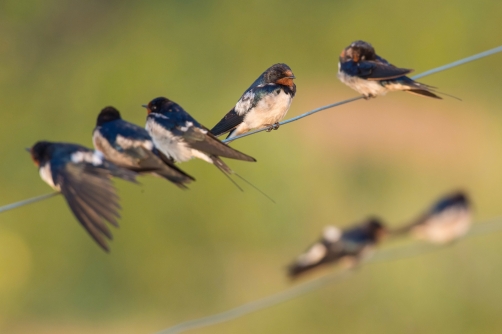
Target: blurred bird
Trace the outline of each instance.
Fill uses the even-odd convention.
[[[405,76],[414,70],[396,67],[377,55],[373,47],[369,43],[359,40],[354,42],[343,50],[339,58],[339,66],[338,77],[340,81],[363,95],[367,99],[380,95],[384,95],[389,91],[405,91],[415,94],[439,99],[443,99],[435,94],[434,87],[419,83]]]
[[[230,147],[218,139],[186,112],[181,106],[174,102],[163,97],[159,97],[151,101],[148,105],[144,105],[148,113],[146,124],[146,129],[152,138],[155,145],[162,153],[178,162],[184,162],[194,158],[198,158],[215,165],[219,169],[226,174],[232,174],[233,172],[220,158],[220,156],[228,158],[246,161],[256,161],[255,159]]]
[[[119,111],[113,107],[107,107],[102,109],[97,119],[97,124],[93,133],[93,143],[95,148],[104,154],[106,159],[119,166],[140,173],[150,173],[165,178],[181,188],[186,188],[185,184],[189,183],[195,179],[187,174],[176,166],[173,161],[157,150],[153,143],[152,139],[145,129],[121,119]]]
[[[353,267],[370,254],[377,244],[386,233],[386,228],[382,222],[377,218],[371,217],[359,224],[343,231],[334,226],[327,226],[324,230],[320,240],[308,248],[308,250],[297,258],[297,260],[288,267],[289,276],[294,277],[319,266],[323,264],[337,262],[344,260],[348,260]]]
[[[296,86],[293,81],[295,77],[289,66],[285,64],[279,63],[273,65],[260,75],[258,79],[246,90],[232,110],[228,112],[220,122],[215,125],[211,131],[215,136],[219,136],[229,132],[228,139],[258,128],[269,127],[268,131],[279,129],[279,123],[284,117],[289,109],[296,92]]]
[[[76,144],[50,142],[46,141],[39,141],[29,150],[33,160],[38,167],[41,178],[54,189],[62,193],[72,211],[80,223],[104,251],[109,251],[106,238],[112,240],[112,234],[104,221],[107,221],[118,228],[119,209],[118,198],[110,177],[114,176],[135,183],[136,173],[119,167],[104,159],[100,153]]]
[[[451,242],[465,235],[468,231],[472,222],[472,212],[470,200],[466,194],[462,192],[455,192],[440,199],[427,211],[421,215],[413,222],[403,227],[392,232],[395,235],[400,235],[406,233],[410,233],[418,239],[425,240],[432,243],[439,244],[443,244]]]

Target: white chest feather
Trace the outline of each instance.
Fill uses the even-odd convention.
[[[39,170],[40,177],[55,190],[60,191],[60,187],[55,185],[53,180],[51,170],[50,163],[46,163],[46,164],[40,167]]]
[[[297,264],[302,266],[306,266],[318,263],[320,261],[325,257],[328,251],[326,247],[322,244],[320,243],[316,243],[308,249],[308,251],[297,258]]]
[[[180,138],[173,136],[171,132],[167,130],[157,123],[152,119],[148,119],[145,127],[148,132],[152,138],[155,145],[161,152],[179,162],[184,162],[189,160],[193,158],[193,153],[191,148]]]
[[[373,80],[366,80],[355,76],[351,76],[339,70],[338,75],[339,80],[343,83],[355,90],[359,93],[367,97],[371,97],[381,95],[385,95],[388,91],[388,89],[380,84],[379,81]]]
[[[466,234],[470,227],[472,218],[470,211],[464,208],[453,208],[435,216],[429,219],[425,224],[416,226],[412,231],[417,238],[423,239],[433,243],[442,244],[452,241]]]
[[[286,114],[290,107],[292,100],[291,96],[281,90],[278,95],[274,94],[268,95],[262,98],[252,110],[248,112],[244,119],[244,122],[250,129],[259,128],[264,126],[273,124],[282,120]]]

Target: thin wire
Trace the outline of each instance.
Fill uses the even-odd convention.
[[[449,64],[438,67],[422,73],[411,77],[414,80],[430,75],[452,68],[456,67],[463,64],[495,54],[502,51],[502,45],[493,49],[485,51],[475,55],[453,62]],[[279,125],[287,124],[298,120],[323,110],[328,109],[359,100],[364,98],[364,96],[361,96],[353,98],[321,107],[305,113],[290,119],[280,122]],[[236,136],[230,139],[222,140],[226,143],[248,136],[261,132],[268,130],[268,128],[263,128],[256,130]]]
[[[61,193],[57,192],[53,192],[55,193],[51,193],[42,195],[25,200],[14,203],[0,207],[0,213],[19,207],[33,203],[47,199],[55,196]]]
[[[493,49],[471,56],[437,68],[425,72],[412,77],[412,79],[416,79],[433,74],[458,66],[502,51],[502,45]],[[279,123],[279,125],[284,125],[298,120],[318,112],[355,101],[363,99],[363,95],[328,105],[315,109],[295,117]],[[267,130],[267,128],[264,128],[256,130],[232,138],[223,140],[226,143],[248,136]],[[0,208],[0,213],[7,210],[25,205],[23,204],[14,203]],[[43,199],[39,199],[36,197],[19,203],[27,202],[26,204],[32,203]]]
[[[315,280],[310,281],[295,287],[255,301],[250,302],[232,309],[213,315],[181,323],[165,330],[159,332],[156,334],[163,334],[180,333],[189,330],[208,326],[224,322],[279,304],[290,300],[326,285],[329,283],[338,282],[347,278],[355,271],[351,270],[347,270],[343,271],[338,271]]]
[[[359,100],[364,98],[364,96],[356,97],[342,101],[331,104],[324,106],[318,108],[305,113],[290,119],[280,122],[279,125],[284,125],[298,120],[323,110],[328,109]],[[222,141],[226,143],[251,135],[268,130],[268,128],[263,128],[248,132]]]
[[[354,270],[346,269],[335,272],[293,287],[272,295],[256,300],[217,314],[184,322],[159,332],[156,334],[170,334],[181,333],[190,330],[209,326],[229,321],[245,315],[271,307],[299,297],[307,293],[318,289],[332,283],[343,281],[355,272]],[[445,249],[454,243],[443,245],[435,245],[418,242],[411,245],[399,246],[386,249],[377,252],[373,257],[359,265],[358,268],[368,264],[375,264],[399,260],[406,259]],[[470,232],[460,240],[493,232],[502,230],[502,217],[498,217],[474,225]]]
[[[463,64],[495,54],[499,52],[502,52],[502,46],[500,46],[480,53],[460,60],[440,67],[430,70],[414,76],[411,78],[415,80],[432,74],[452,68]]]

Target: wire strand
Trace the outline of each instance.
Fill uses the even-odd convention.
[[[343,281],[356,272],[350,269],[339,270],[316,279],[297,285],[293,287],[258,300],[253,301],[220,313],[184,322],[156,333],[157,334],[170,334],[181,333],[190,330],[209,326],[229,321],[254,312],[260,311],[296,298],[315,290],[319,289],[330,284]],[[398,246],[377,251],[374,256],[360,264],[357,268],[363,267],[369,264],[376,264],[401,260],[423,255],[445,249],[452,245],[452,243],[444,245],[436,245],[420,242],[416,242],[410,245]],[[502,217],[497,217],[474,225],[467,235],[458,240],[460,241],[472,237],[487,234],[493,232],[502,230]]]
[[[55,193],[51,193],[42,195],[25,200],[14,203],[0,207],[0,213],[26,205],[30,204],[50,198],[60,194],[59,192],[53,192]]]

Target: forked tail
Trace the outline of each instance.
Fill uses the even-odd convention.
[[[215,156],[211,156],[212,161],[213,159],[213,163],[239,190],[243,192],[244,190],[229,176],[232,174],[236,176],[256,190],[275,204],[276,202],[268,195],[256,186],[246,179],[229,168],[219,157]]]

